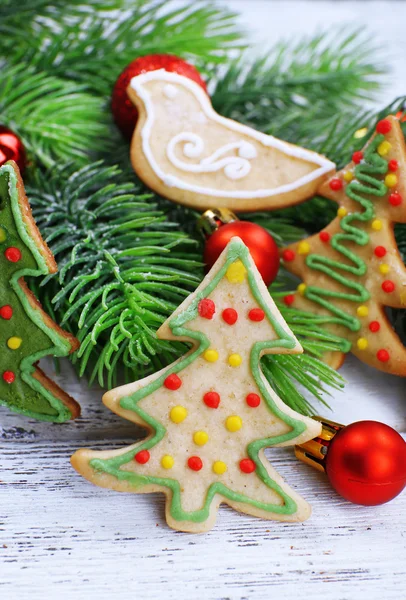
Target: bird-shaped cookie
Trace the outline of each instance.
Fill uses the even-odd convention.
[[[224,207],[237,211],[273,209],[298,203],[315,193],[320,184],[334,171],[335,165],[324,157],[316,153],[277,139],[219,115],[214,111],[209,97],[197,83],[181,75],[160,69],[141,74],[133,78],[127,90],[128,95],[137,108],[139,116],[131,145],[131,160],[137,175],[153,190],[170,199],[197,209],[219,208]]]

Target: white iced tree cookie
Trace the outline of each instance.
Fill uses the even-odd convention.
[[[81,449],[71,459],[76,470],[95,484],[121,491],[144,493],[160,491],[166,494],[166,520],[171,527],[182,531],[201,532],[209,530],[214,524],[220,503],[225,502],[237,510],[266,519],[301,521],[310,515],[310,506],[286,484],[265,458],[264,449],[271,446],[284,446],[302,443],[319,435],[321,427],[319,423],[301,415],[286,406],[271,388],[261,371],[260,360],[264,354],[301,353],[302,348],[280,315],[246,247],[239,238],[233,238],[196,291],[184,301],[158,331],[160,338],[181,340],[192,344],[190,351],[171,365],[144,379],[113,390],[105,394],[103,401],[115,413],[148,429],[150,435],[144,440],[121,450],[100,452]]]
[[[335,165],[324,157],[316,153],[277,139],[219,115],[214,110],[208,96],[199,84],[181,75],[160,69],[139,75],[133,78],[127,92],[132,102],[136,105],[139,115],[131,146],[131,160],[137,175],[152,189],[172,200],[199,209],[227,207],[236,211],[247,211],[276,208],[297,203],[314,194],[321,183],[334,169]]]

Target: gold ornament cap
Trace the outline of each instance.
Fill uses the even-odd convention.
[[[239,220],[237,216],[230,210],[226,208],[219,209],[212,209],[206,210],[198,220],[197,225],[198,229],[203,236],[207,238],[218,229],[223,225]]]
[[[325,461],[329,446],[332,440],[337,433],[342,430],[345,426],[318,416],[312,417],[322,424],[322,430],[320,436],[303,444],[297,445],[295,447],[295,456],[303,462],[322,472],[325,472]]]

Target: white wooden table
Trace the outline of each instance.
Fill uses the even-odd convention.
[[[112,448],[133,442],[140,433],[134,426],[110,413],[100,402],[100,389],[88,390],[84,381],[78,382],[69,364],[65,364],[59,383],[82,404],[83,416],[79,421],[61,426],[36,423],[0,409],[0,600],[96,599],[119,598],[184,600],[204,598],[208,600],[237,599],[292,600],[303,596],[333,600],[401,600],[406,597],[406,493],[384,506],[367,508],[349,504],[335,494],[323,476],[295,459],[291,449],[275,449],[267,454],[284,478],[313,504],[313,515],[307,523],[296,525],[261,521],[222,507],[215,530],[200,536],[174,532],[166,527],[163,512],[163,497],[156,495],[139,496],[120,494],[94,487],[78,476],[70,467],[69,457],[79,447]],[[271,23],[284,22],[284,34],[299,31],[312,33],[321,22],[317,10],[324,14],[326,26],[340,20],[351,21],[365,11],[365,23],[379,31],[380,40],[391,42],[395,68],[406,55],[403,37],[406,9],[400,2],[374,2],[365,10],[365,2],[287,2],[234,0],[227,3],[243,12],[258,41],[275,38]],[[349,359],[342,371],[349,382],[344,393],[336,393],[331,401],[334,411],[324,415],[343,423],[364,419],[381,420],[406,433],[406,381],[372,371],[354,359]],[[399,15],[387,30],[381,26],[385,11],[396,11]],[[390,97],[405,89],[405,75],[398,69],[403,78],[390,90]],[[293,10],[296,18],[292,22],[285,16]]]

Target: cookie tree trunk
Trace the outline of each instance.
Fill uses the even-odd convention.
[[[124,449],[112,452],[79,451],[72,458],[73,466],[88,479],[102,486],[124,491],[141,492],[163,491],[167,495],[166,518],[171,527],[186,531],[205,531],[213,526],[219,504],[224,501],[238,510],[264,518],[290,521],[301,520],[309,516],[309,507],[281,478],[266,460],[263,451],[265,447],[290,445],[315,437],[319,432],[319,424],[290,410],[272,390],[261,371],[260,359],[263,354],[299,354],[302,349],[277,310],[243,242],[234,237],[199,287],[157,331],[160,338],[186,341],[192,344],[191,350],[172,365],[145,379],[108,392],[103,399],[106,405],[119,415],[147,428],[151,434],[146,440]]]

